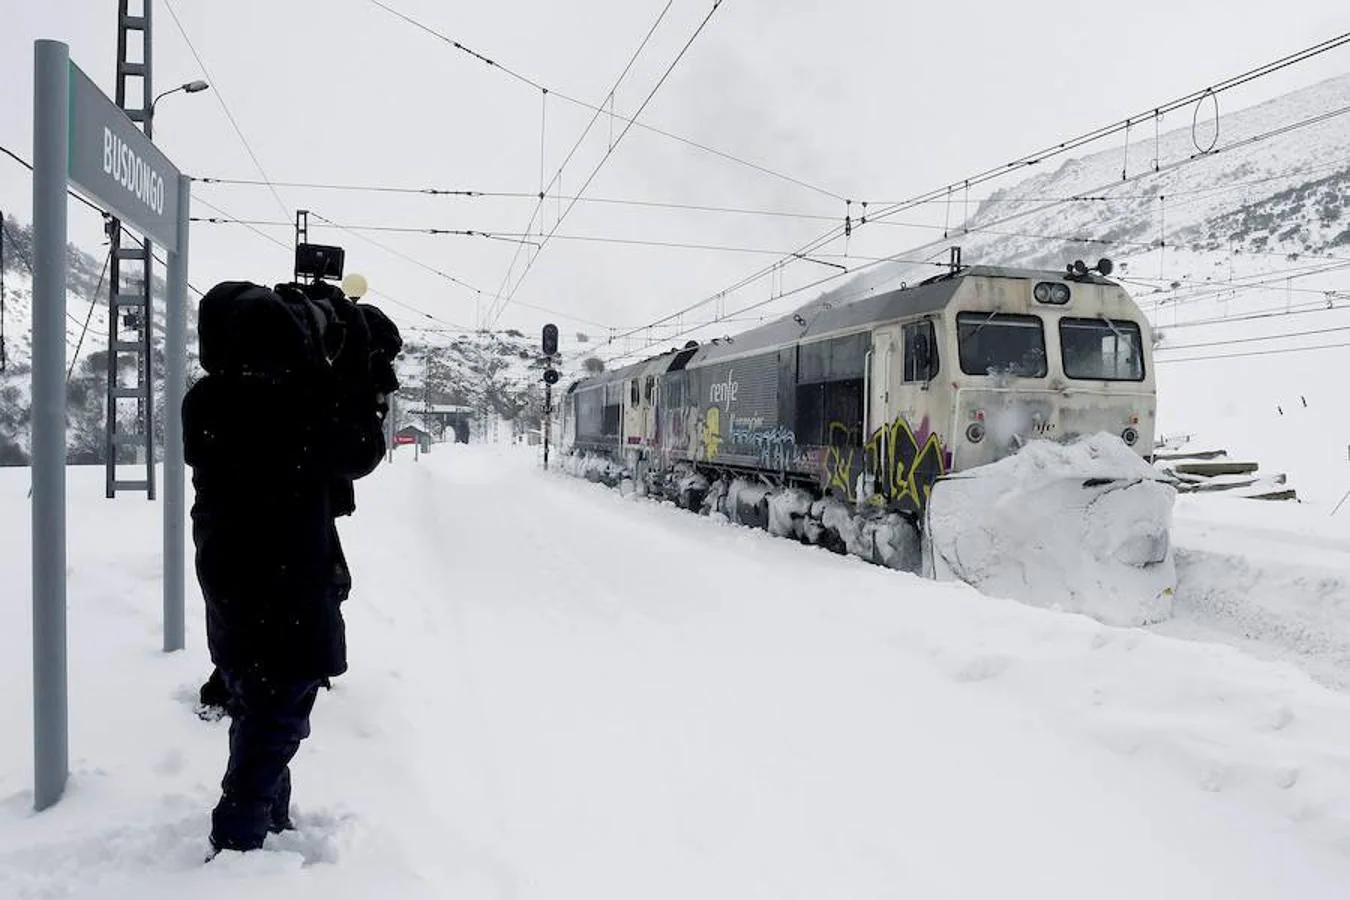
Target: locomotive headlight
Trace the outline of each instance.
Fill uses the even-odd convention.
[[[1132,427],[1127,427],[1122,431],[1121,436],[1127,445],[1133,446],[1137,441],[1139,437],[1137,430]]]
[[[983,440],[985,433],[985,428],[982,422],[977,421],[970,424],[966,429],[965,434],[968,441],[972,443],[978,443]]]
[[[1066,305],[1070,299],[1070,289],[1068,285],[1058,282],[1041,282],[1036,284],[1033,290],[1034,299],[1038,302],[1056,305]]]

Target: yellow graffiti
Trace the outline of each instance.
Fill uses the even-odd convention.
[[[854,430],[841,422],[832,422],[829,427],[823,469],[826,492],[839,492],[849,500],[863,500],[877,506],[897,505],[921,511],[927,505],[935,480],[946,473],[945,455],[938,436],[930,431],[921,444],[910,425],[901,417],[870,436],[861,447],[854,446]],[[855,476],[862,473],[868,474],[874,482],[866,498],[858,497]]]
[[[722,440],[720,432],[720,410],[716,407],[712,407],[707,410],[701,438],[703,458],[709,460],[717,455]]]
[[[826,449],[825,471],[827,475],[826,492],[836,489],[840,490],[847,499],[853,497],[852,476],[853,455],[851,447],[847,446],[851,430],[841,422],[832,422],[829,426]]]
[[[930,431],[921,446],[909,423],[899,416],[889,425],[878,430],[866,443],[864,449],[872,471],[876,473],[880,482],[877,493],[896,503],[912,502],[915,507],[921,509],[925,507],[930,496],[934,480],[945,473],[945,460],[941,445],[936,433]]]

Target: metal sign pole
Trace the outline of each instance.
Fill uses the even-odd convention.
[[[50,40],[35,41],[33,188],[34,258],[32,344],[32,595],[33,617],[34,805],[39,811],[54,805],[64,793],[68,772],[65,473],[66,459],[66,257],[67,223],[66,182],[69,151],[69,52],[66,44]]]
[[[166,349],[170,377],[167,473],[178,474],[174,497],[165,506],[165,648],[183,647],[183,473],[180,414],[185,372],[187,180],[137,126],[70,60],[67,44],[45,39],[34,42],[34,167],[33,186],[34,260],[32,363],[32,562],[34,754],[35,806],[39,811],[54,805],[64,793],[69,768],[66,606],[66,366],[67,182],[73,182],[92,198],[160,244],[170,253],[170,307],[166,324]]]
[[[165,315],[165,422],[163,524],[164,577],[163,596],[163,645],[165,652],[181,650],[185,647],[185,469],[182,424],[182,406],[186,388],[187,261],[189,228],[190,177],[180,174],[177,219],[177,247],[167,257],[167,293]]]

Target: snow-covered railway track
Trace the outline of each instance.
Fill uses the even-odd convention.
[[[1152,627],[1154,631],[1179,637],[1227,643],[1259,657],[1292,663],[1325,685],[1342,690],[1350,689],[1350,541],[1337,537],[1234,522],[1217,523],[1201,517],[1178,515],[1173,532],[1178,581],[1172,618]]]

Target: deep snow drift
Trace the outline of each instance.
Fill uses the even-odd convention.
[[[1032,440],[1017,454],[945,479],[935,486],[927,512],[928,573],[941,579],[958,579],[995,596],[1011,597],[1031,604],[1087,614],[1110,625],[1136,625],[1162,621],[1170,616],[1177,577],[1169,540],[1175,491],[1158,472],[1115,435],[1099,434],[1066,444]]]
[[[7,898],[533,898],[1110,897],[1343,898],[1350,880],[1350,698],[1321,687],[1292,666],[1258,661],[1229,647],[1178,640],[980,595],[965,585],[935,583],[655,504],[538,468],[528,451],[438,446],[416,464],[406,455],[361,484],[356,518],[341,525],[358,584],[348,605],[353,670],[322,697],[294,770],[300,834],[272,840],[269,851],[201,864],[208,816],[224,761],[225,725],[195,719],[190,701],[206,669],[199,601],[190,593],[188,652],[159,653],[159,504],[102,498],[100,469],[70,470],[70,576],[72,780],[64,802],[39,816],[31,808],[27,472],[0,471],[0,564],[12,578],[0,616],[0,896]]]

